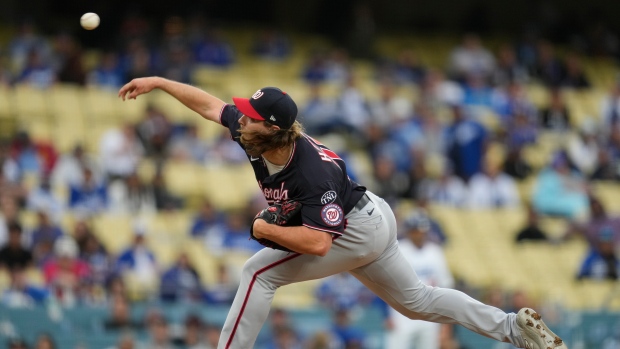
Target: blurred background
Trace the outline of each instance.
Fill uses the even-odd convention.
[[[159,90],[123,104],[116,96],[118,89],[132,78],[157,75],[198,86],[230,103],[232,96],[247,97],[263,86],[279,86],[296,100],[305,129],[347,161],[351,177],[390,202],[398,217],[401,247],[419,276],[428,284],[454,288],[509,312],[525,306],[535,307],[570,348],[620,348],[620,102],[620,25],[616,18],[620,3],[611,1],[527,1],[511,4],[495,1],[200,1],[65,2],[4,0],[0,17],[0,348],[215,348],[243,263],[261,247],[247,236],[252,217],[266,205],[244,154],[222,127],[205,121]],[[347,273],[320,280],[286,286],[276,293],[272,311],[260,335],[256,348],[426,348],[512,348],[456,327],[404,321]],[[80,28],[78,19],[85,12],[98,12],[102,24],[92,32]]]

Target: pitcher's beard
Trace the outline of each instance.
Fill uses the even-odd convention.
[[[252,138],[245,134],[241,134],[240,139],[241,144],[244,146],[246,153],[253,157],[258,157],[267,150],[267,145],[259,139],[258,140],[255,134]]]

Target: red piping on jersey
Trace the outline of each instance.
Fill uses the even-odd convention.
[[[295,253],[262,268],[256,272],[254,274],[250,283],[242,306],[228,341],[227,340],[226,349],[230,348],[231,343],[245,309],[248,302],[249,298],[253,285],[255,282],[257,277],[264,272],[276,266],[299,256],[302,254]]]
[[[222,124],[222,119],[221,121],[223,110],[228,104],[224,104],[221,108],[219,114],[219,123]]]
[[[337,231],[330,230],[318,227],[313,226],[306,224],[304,224],[302,225],[311,229],[317,230],[334,234],[342,235],[343,234]]]
[[[293,147],[290,157],[288,161],[284,167],[283,169],[288,167],[290,163],[291,163],[295,153],[296,149],[296,143],[297,142],[293,143]]]

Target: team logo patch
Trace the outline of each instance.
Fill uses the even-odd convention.
[[[341,224],[343,220],[344,216],[343,210],[339,205],[331,203],[324,206],[321,211],[321,215],[322,219],[327,225],[332,226],[337,226]]]
[[[336,199],[337,195],[335,191],[331,190],[326,192],[325,192],[321,198],[321,204],[325,205],[329,203],[331,203]]]
[[[265,94],[260,90],[257,91],[253,94],[251,98],[253,99],[257,99],[263,96]]]

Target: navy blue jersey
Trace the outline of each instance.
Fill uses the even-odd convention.
[[[291,157],[283,170],[271,176],[262,157],[247,156],[253,168],[258,185],[269,204],[289,200],[294,200],[302,203],[301,222],[304,226],[314,229],[340,235],[344,230],[344,217],[350,211],[367,189],[348,178],[345,162],[335,153],[319,142],[305,134],[294,143]],[[239,120],[242,114],[235,106],[226,104],[222,109],[220,115],[220,123],[229,129],[233,140],[243,147],[239,140]]]

